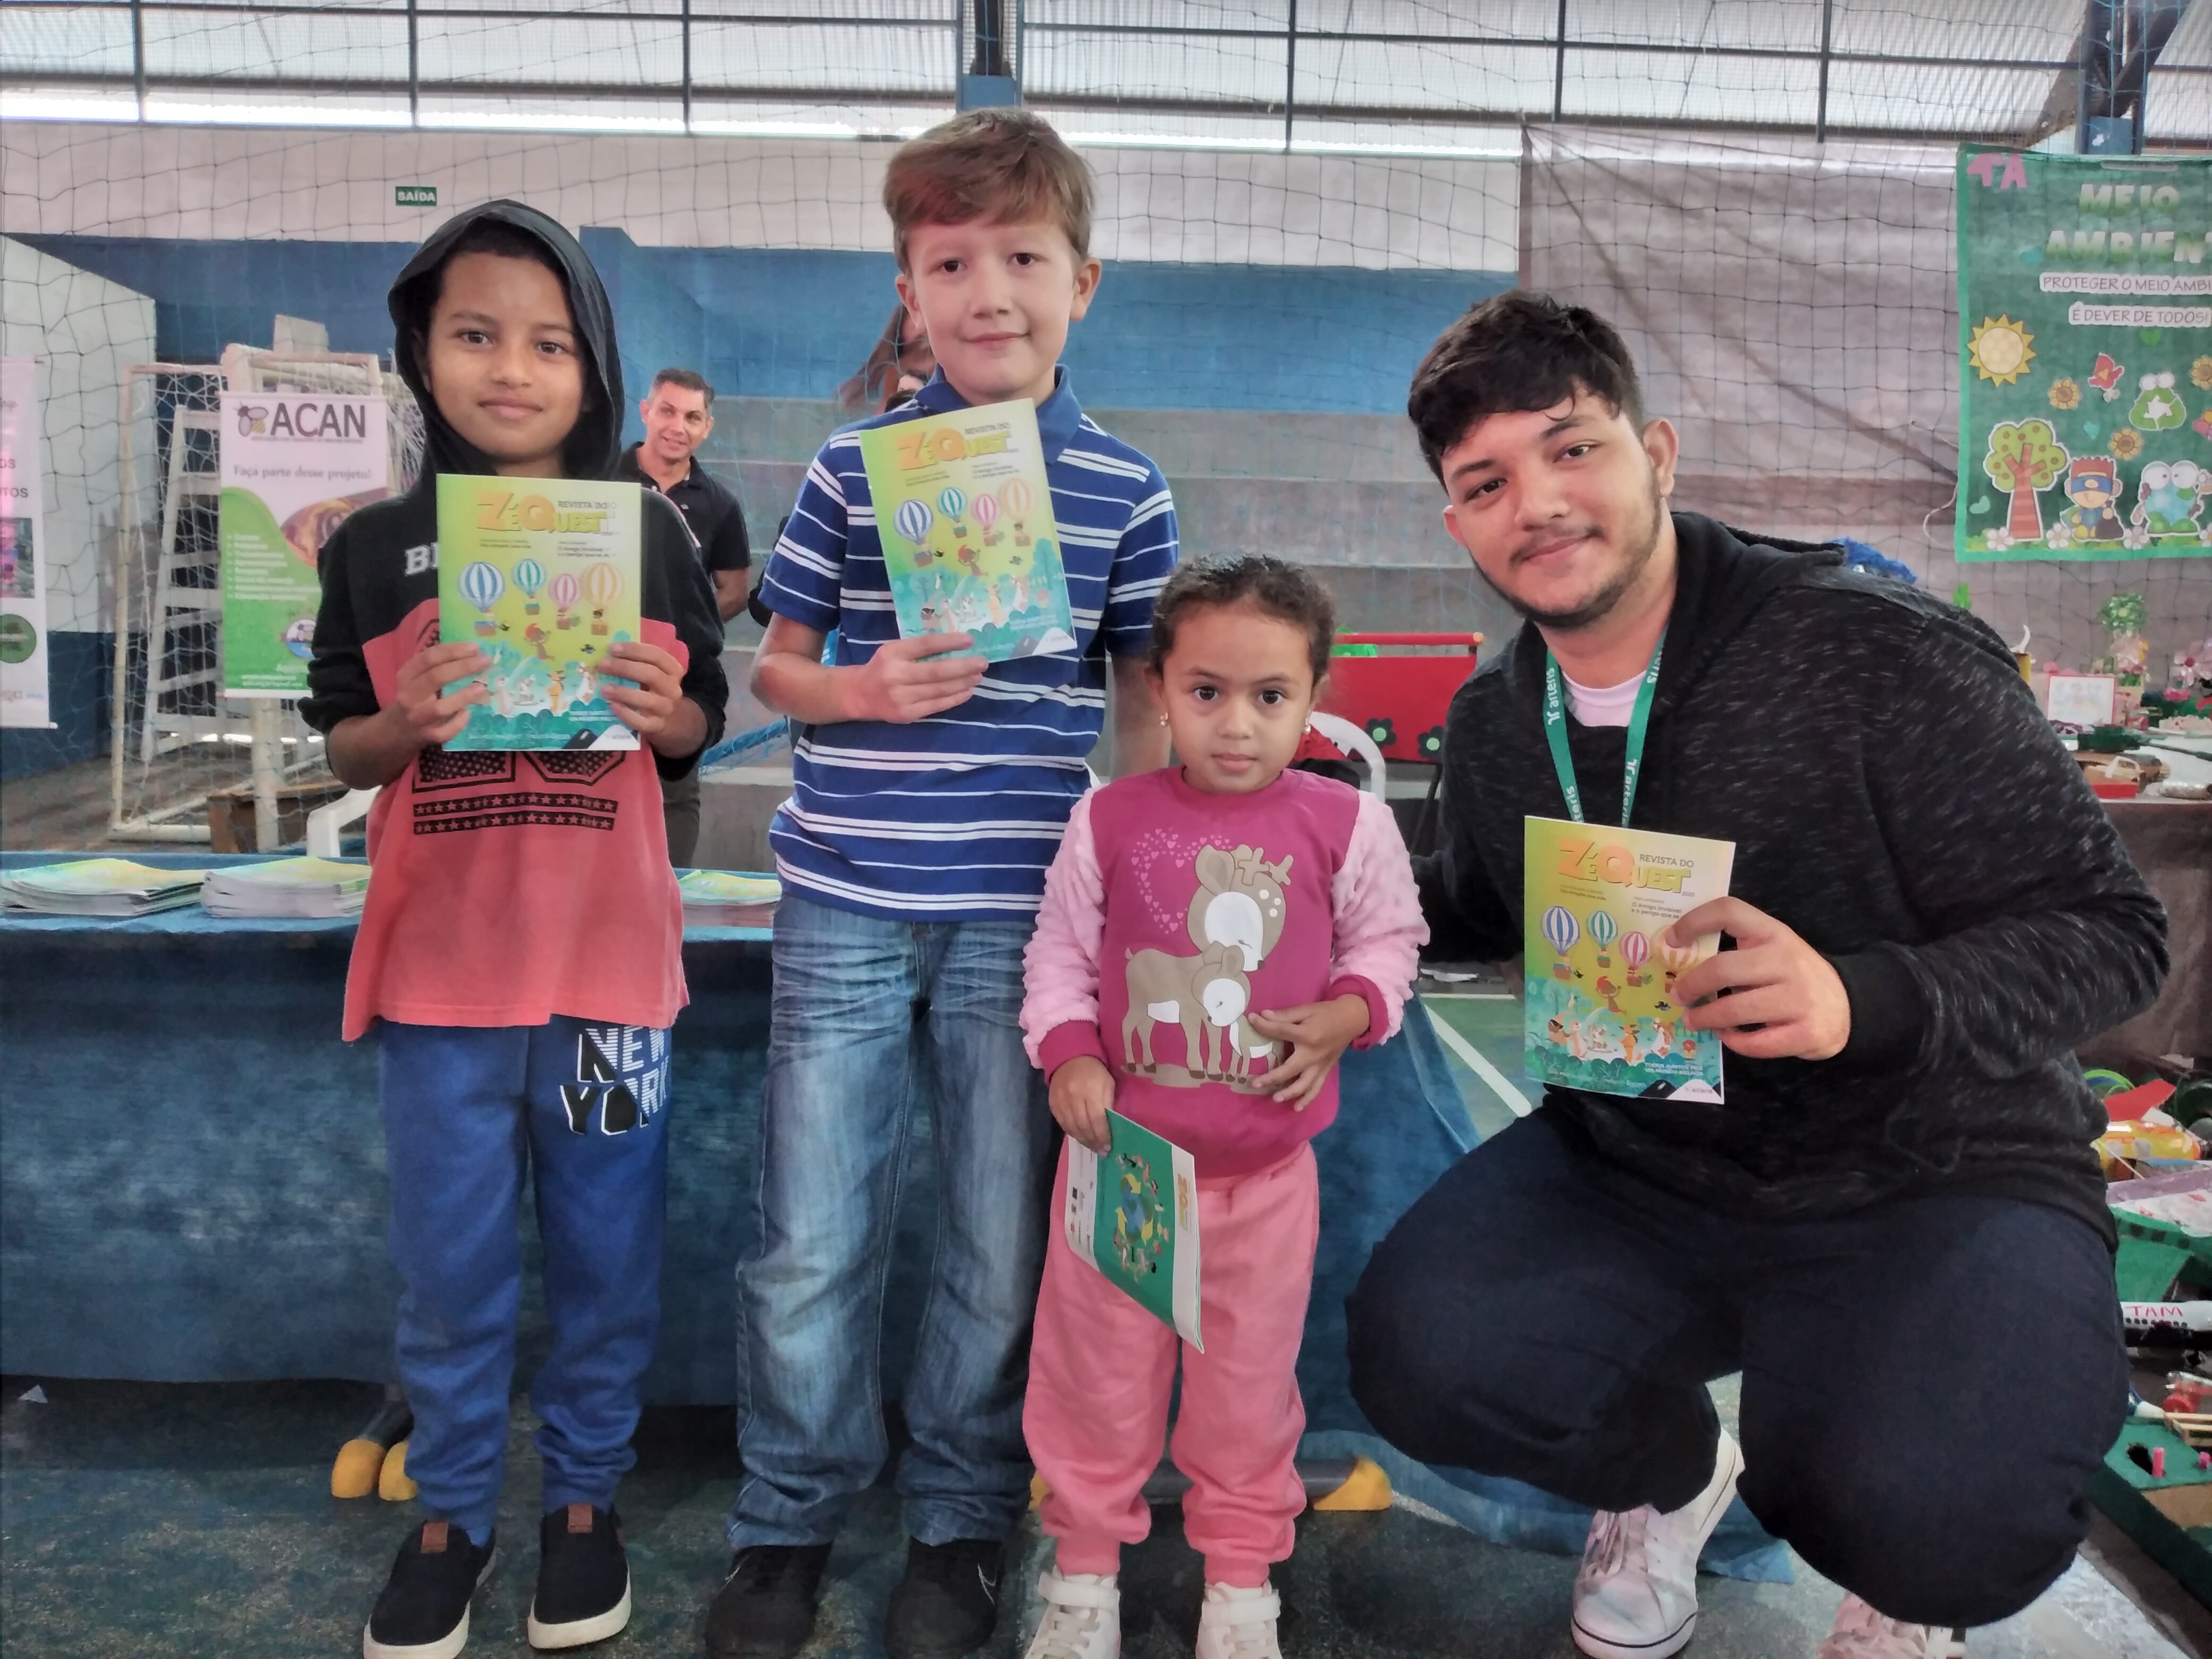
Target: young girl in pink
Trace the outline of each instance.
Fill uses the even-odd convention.
[[[1024,1424],[1030,1451],[1048,1489],[1040,1518],[1057,1552],[1039,1584],[1047,1604],[1030,1659],[1111,1659],[1120,1652],[1118,1558],[1150,1525],[1142,1491],[1163,1447],[1178,1357],[1183,1384],[1171,1452],[1194,1485],[1183,1502],[1186,1536],[1206,1563],[1199,1659],[1279,1659],[1270,1565],[1289,1556],[1305,1497],[1292,1462],[1305,1422],[1295,1376],[1320,1218],[1312,1139],[1335,1117],[1339,1054],[1395,1032],[1425,933],[1407,858],[1392,815],[1380,799],[1290,767],[1325,680],[1334,619],[1329,595],[1304,570],[1269,557],[1182,568],[1157,601],[1149,672],[1181,764],[1096,789],[1077,805],[1048,878],[1036,931],[1027,950],[1024,1030],[1030,1057],[1049,1075],[1051,1111],[1067,1135],[1104,1153],[1109,1106],[1191,1152],[1198,1178],[1203,1354],[1191,1348],[1076,1255],[1055,1223],[1037,1309]],[[1054,1215],[1064,1202],[1068,1164],[1062,1152]]]

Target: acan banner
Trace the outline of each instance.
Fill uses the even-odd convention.
[[[221,398],[219,536],[222,567],[223,681],[226,696],[303,697],[319,598],[318,564],[320,550],[335,529],[356,507],[389,495],[386,403],[379,397],[280,392],[225,392]]]
[[[49,550],[45,541],[39,363],[29,358],[0,358],[0,726],[50,726],[46,592]]]
[[[2204,556],[2212,547],[2212,157],[2101,158],[2025,154],[1962,146],[1957,171],[1961,420],[1955,550],[1959,560],[2135,558]]]

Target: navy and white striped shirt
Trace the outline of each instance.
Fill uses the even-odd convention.
[[[1146,456],[1108,434],[1081,413],[1062,368],[1054,392],[1036,410],[1079,652],[994,663],[968,702],[911,724],[861,721],[802,727],[794,749],[794,795],[778,811],[769,831],[781,879],[795,892],[834,907],[895,920],[991,920],[1034,914],[1072,806],[1089,784],[1085,762],[1103,728],[1107,655],[1139,656],[1147,648],[1152,605],[1177,559],[1177,527],[1166,480]],[[823,634],[836,630],[836,665],[860,665],[898,635],[858,433],[967,406],[939,374],[905,407],[839,430],[817,455],[765,573],[760,595],[773,611]]]

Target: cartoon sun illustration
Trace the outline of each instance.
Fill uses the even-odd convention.
[[[2141,434],[2131,428],[2124,428],[2113,434],[2110,447],[2114,455],[2120,459],[2133,459],[2142,453],[2144,443]]]
[[[2036,354],[2033,349],[2033,337],[2023,324],[2002,314],[1997,319],[1986,319],[1974,330],[1969,342],[1969,361],[1982,378],[1999,385],[2009,385],[2020,379]]]
[[[2192,385],[2200,389],[2212,389],[2212,356],[2204,356],[2195,360],[2191,368],[2191,379]]]
[[[2081,400],[2081,389],[2078,382],[2069,378],[2062,378],[2053,382],[2048,392],[2049,401],[2055,409],[2069,410],[2077,407]]]

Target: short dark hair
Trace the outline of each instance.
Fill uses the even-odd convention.
[[[1048,217],[1058,221],[1079,260],[1088,258],[1093,204],[1091,169],[1046,120],[1028,110],[993,107],[963,112],[902,145],[887,164],[882,199],[893,228],[895,256],[902,271],[907,266],[908,238],[913,230],[924,224],[959,225],[978,221],[1011,223]]]
[[[1179,566],[1154,602],[1148,663],[1155,674],[1163,672],[1181,620],[1193,610],[1249,604],[1266,615],[1307,631],[1313,679],[1316,684],[1327,674],[1336,624],[1335,605],[1328,590],[1302,566],[1267,556],[1248,556],[1231,560],[1203,561]]]
[[[1595,312],[1538,292],[1516,289],[1477,303],[1440,336],[1418,368],[1408,392],[1407,410],[1430,468],[1442,479],[1442,457],[1480,422],[1495,413],[1550,410],[1583,392],[1600,399],[1640,429],[1645,424],[1642,393],[1632,357],[1618,332]]]
[[[553,250],[532,232],[498,218],[481,218],[471,224],[458,236],[434,269],[411,282],[408,294],[410,347],[419,353],[442,295],[445,275],[455,259],[471,253],[532,261],[553,273],[560,282],[574,321],[574,300],[568,294],[568,276]]]
[[[701,393],[710,412],[716,396],[712,386],[698,372],[681,368],[671,367],[659,369],[648,387],[648,398],[664,384],[673,384],[680,388]]]

